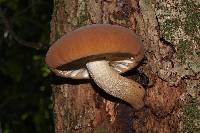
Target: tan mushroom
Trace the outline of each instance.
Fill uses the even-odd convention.
[[[87,79],[91,77],[97,85],[109,94],[113,96],[121,99],[127,102],[137,109],[140,109],[144,104],[143,100],[145,92],[144,88],[138,83],[134,81],[121,76],[120,73],[123,73],[135,67],[140,61],[144,55],[144,51],[143,46],[138,40],[135,34],[130,30],[124,27],[106,24],[94,24],[92,25],[88,25],[73,31],[70,33],[64,36],[54,43],[49,49],[47,53],[45,61],[49,68],[59,76],[66,77],[74,79]]]

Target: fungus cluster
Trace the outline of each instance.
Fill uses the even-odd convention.
[[[139,41],[134,33],[130,30],[126,28],[120,26],[105,24],[94,24],[79,28],[64,36],[55,42],[49,49],[47,53],[45,61],[49,68],[57,75],[63,77],[75,79],[87,79],[92,78],[97,85],[101,88],[107,93],[113,96],[121,99],[127,102],[135,108],[140,109],[144,104],[143,100],[145,92],[144,88],[138,83],[130,79],[128,79],[120,75],[120,74],[125,72],[137,66],[140,61],[144,56],[144,52],[143,45]]]

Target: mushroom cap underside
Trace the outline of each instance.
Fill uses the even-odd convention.
[[[110,65],[117,69],[120,68],[119,72],[121,73],[126,71],[132,68],[143,58],[144,54],[143,46],[137,38],[133,31],[123,27],[114,25],[104,24],[95,24],[91,25],[88,25],[73,31],[56,41],[49,49],[46,56],[45,60],[47,65],[53,70],[60,72],[64,71],[70,73],[72,73],[70,70],[76,71],[74,73],[79,73],[75,70],[81,70],[85,74],[85,64],[90,61],[99,60],[105,60],[110,61]],[[117,68],[114,66],[122,66]],[[66,75],[72,75],[68,74]],[[74,75],[76,74],[71,74]],[[69,77],[71,76],[66,76]]]

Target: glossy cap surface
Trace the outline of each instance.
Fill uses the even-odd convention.
[[[95,24],[91,25],[85,26],[73,31],[56,41],[49,49],[47,53],[45,61],[48,66],[52,69],[56,69],[59,71],[68,71],[72,68],[73,70],[84,69],[86,63],[93,60],[108,60],[113,67],[117,66],[118,62],[122,61],[121,64],[127,64],[128,60],[132,60],[133,64],[130,62],[124,67],[118,67],[122,70],[119,70],[120,73],[128,70],[135,66],[135,64],[143,58],[144,54],[143,46],[137,38],[134,32],[126,28],[119,26],[107,24]],[[123,63],[124,59],[126,63]]]

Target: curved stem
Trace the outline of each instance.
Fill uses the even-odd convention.
[[[113,96],[121,99],[127,102],[137,109],[140,109],[144,104],[143,100],[145,92],[144,88],[138,83],[134,81],[121,76],[118,72],[110,67],[107,61],[103,60],[101,61],[96,61],[87,63],[86,66],[88,70],[90,75],[98,86],[101,88],[107,93]]]

